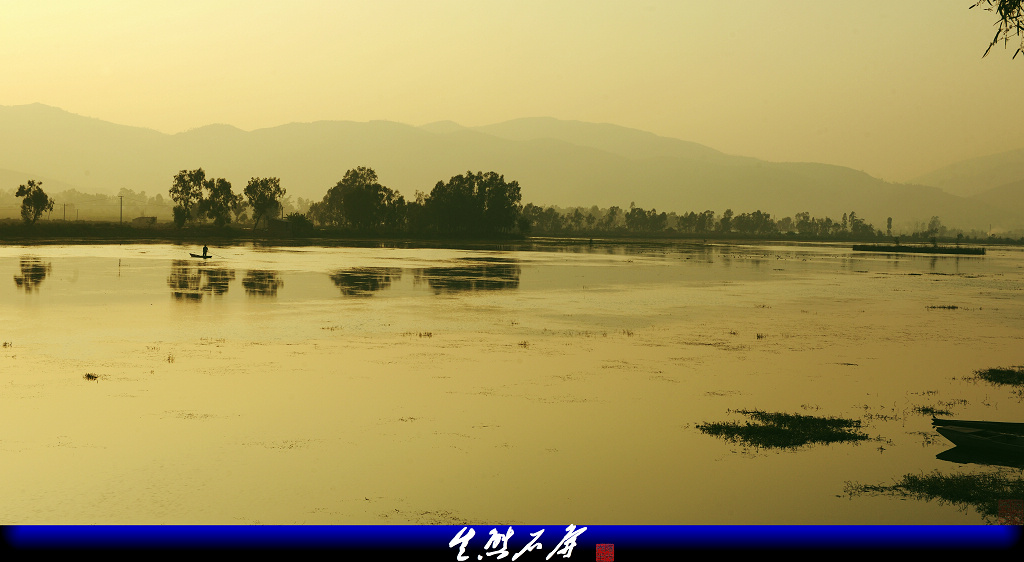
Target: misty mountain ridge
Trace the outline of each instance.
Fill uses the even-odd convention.
[[[852,210],[879,228],[890,215],[896,224],[918,224],[937,214],[948,225],[966,228],[1019,228],[1024,222],[1015,204],[1020,188],[1012,185],[987,197],[959,197],[932,186],[888,183],[857,170],[828,164],[768,162],[724,153],[704,145],[611,124],[561,120],[548,117],[522,118],[486,126],[466,127],[447,120],[417,127],[389,121],[321,121],[288,124],[249,131],[218,123],[171,135],[81,116],[40,104],[0,107],[0,169],[13,171],[0,174],[0,189],[14,189],[28,179],[53,178],[44,185],[48,189],[66,186],[84,192],[116,193],[122,188],[167,196],[172,177],[180,170],[202,167],[209,176],[227,178],[239,194],[250,177],[278,177],[290,197],[319,200],[349,169],[364,165],[374,169],[384,184],[412,200],[417,190],[427,194],[436,183],[467,171],[494,171],[520,183],[524,200],[538,205],[628,207],[632,201],[642,208],[679,212],[732,209],[738,213],[760,210],[782,217],[802,212],[837,218]]]

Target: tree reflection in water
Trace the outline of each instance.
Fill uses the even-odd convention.
[[[345,296],[371,296],[375,292],[388,288],[392,282],[401,279],[402,268],[372,267],[339,270],[330,274],[330,278]]]
[[[263,270],[249,270],[241,282],[247,295],[253,296],[276,297],[278,289],[283,286],[283,281],[278,275],[277,271]]]
[[[24,256],[20,258],[20,265],[21,275],[15,275],[14,280],[17,286],[23,289],[27,292],[38,291],[39,285],[51,271],[51,263],[44,263],[36,257],[28,256]]]
[[[172,296],[179,300],[200,302],[204,294],[222,295],[227,292],[230,283],[235,277],[235,270],[223,268],[204,266],[195,266],[188,260],[173,260],[171,270],[168,279],[168,285],[171,289]]]
[[[428,268],[416,271],[414,281],[417,285],[425,281],[438,294],[449,292],[480,291],[514,289],[518,288],[521,270],[517,260],[494,258],[479,259],[461,259],[458,266]]]

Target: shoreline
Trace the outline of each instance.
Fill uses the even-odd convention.
[[[603,246],[613,244],[675,244],[712,245],[718,243],[813,243],[847,245],[854,249],[870,247],[887,248],[896,246],[881,243],[878,237],[813,237],[790,233],[765,236],[750,236],[737,233],[674,233],[584,232],[568,234],[509,235],[494,237],[449,237],[400,233],[361,234],[343,231],[316,231],[310,235],[297,235],[283,232],[253,231],[234,227],[222,228],[204,226],[182,229],[154,227],[141,228],[113,223],[41,223],[28,227],[19,223],[0,223],[0,245],[155,244],[164,243],[185,245],[213,243],[217,245],[316,246],[465,248],[549,244]],[[986,239],[961,239],[962,248],[993,246],[1024,246],[1024,239],[990,237]],[[920,242],[920,245],[899,245],[900,251],[934,253],[931,246],[924,246],[931,241],[914,239],[907,242]],[[956,239],[939,239],[942,244],[958,244]],[[959,254],[971,254],[963,251],[954,251]],[[941,244],[939,248],[954,248]]]

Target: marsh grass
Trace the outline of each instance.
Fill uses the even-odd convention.
[[[1020,386],[1024,387],[1024,366],[1017,366],[1006,368],[992,368],[975,371],[974,380],[983,380],[994,384],[1005,385]]]
[[[822,417],[806,415],[766,412],[758,410],[735,410],[758,423],[720,422],[706,423],[695,426],[703,433],[724,438],[732,442],[737,442],[761,448],[795,448],[811,443],[825,443],[866,440],[870,437],[858,431],[862,423],[858,420],[835,417]]]
[[[952,411],[941,408],[938,408],[930,406],[917,406],[913,408],[913,411],[921,414],[930,416],[943,415],[951,415],[954,413]]]
[[[999,517],[999,500],[1024,499],[1024,480],[1019,476],[1013,476],[1010,471],[1002,470],[997,472],[943,474],[937,470],[929,474],[908,474],[893,485],[869,485],[846,482],[846,493],[851,496],[866,494],[871,495],[890,495],[927,501],[937,500],[941,503],[955,504],[962,509],[972,507],[981,514],[987,517]]]

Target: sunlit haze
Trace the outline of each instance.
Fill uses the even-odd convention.
[[[447,119],[470,127],[530,116],[613,123],[699,143],[730,153],[777,161],[814,161],[848,166],[888,180],[902,181],[960,160],[1024,147],[1024,135],[1014,101],[1024,99],[1024,62],[1001,46],[981,58],[994,33],[994,14],[970,8],[972,0],[923,0],[835,2],[780,0],[733,3],[697,1],[461,1],[289,2],[219,1],[156,3],[106,0],[89,2],[6,2],[0,30],[5,75],[0,84],[0,105],[43,103],[85,116],[172,133],[217,122],[249,130],[305,120],[389,120],[418,125]]]

